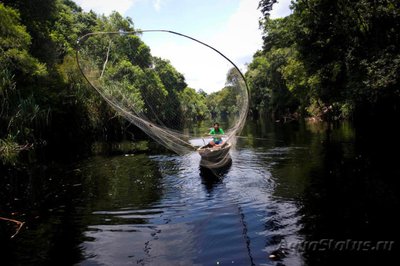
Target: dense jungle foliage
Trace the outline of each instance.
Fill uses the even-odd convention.
[[[271,118],[275,120],[288,121],[305,117],[315,120],[324,120],[386,118],[390,121],[398,117],[400,104],[399,74],[400,70],[400,2],[393,0],[372,1],[326,0],[299,0],[292,3],[292,14],[284,18],[270,19],[270,12],[276,0],[261,0],[259,6],[263,16],[260,20],[260,26],[263,31],[263,46],[255,54],[245,73],[250,90],[250,114],[259,119]],[[121,118],[91,89],[80,73],[75,58],[76,42],[79,36],[96,31],[135,31],[133,19],[122,17],[118,12],[107,16],[84,11],[71,0],[1,0],[0,5],[0,157],[3,162],[11,162],[20,151],[45,144],[60,149],[67,147],[85,150],[95,140],[118,140],[127,136],[140,136],[141,132]],[[127,71],[136,77],[146,77],[135,81],[138,88],[145,83],[153,83],[161,105],[169,107],[160,109],[162,116],[168,117],[180,110],[195,121],[236,113],[235,101],[230,93],[229,84],[218,92],[207,95],[201,88],[189,88],[185,81],[185,77],[174,68],[169,61],[152,56],[150,48],[140,39],[140,35],[127,40],[140,52],[141,66],[151,70],[142,72],[128,58],[114,72]],[[132,101],[145,106],[140,93],[149,93],[132,89]]]

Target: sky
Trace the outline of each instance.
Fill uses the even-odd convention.
[[[244,72],[247,64],[251,62],[253,54],[262,47],[262,33],[259,27],[259,20],[261,13],[257,8],[260,0],[125,0],[73,0],[86,11],[92,10],[99,14],[109,15],[113,11],[117,11],[126,17],[132,18],[135,29],[147,30],[152,29],[163,29],[178,32],[200,40],[215,48],[226,56]],[[217,91],[224,86],[227,72],[233,65],[211,49],[185,38],[166,33],[144,33],[141,38],[150,47],[152,55],[158,56],[169,60],[176,69],[184,75],[189,87],[196,89],[202,89],[207,92]],[[271,13],[271,18],[277,18],[286,16],[290,14],[290,0],[278,0]]]

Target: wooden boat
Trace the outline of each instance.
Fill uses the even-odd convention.
[[[220,146],[212,146],[209,144],[203,146],[197,149],[198,152],[201,157],[201,163],[200,161],[201,166],[209,168],[216,168],[221,167],[231,162],[231,159],[229,153],[231,147],[231,143],[226,143]]]

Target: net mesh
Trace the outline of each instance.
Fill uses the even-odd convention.
[[[176,32],[161,30],[143,30],[139,32],[104,32],[90,33],[83,36],[78,40],[77,59],[81,72],[94,89],[101,95],[104,100],[122,116],[165,147],[181,155],[185,155],[197,151],[201,156],[201,165],[208,168],[220,168],[231,162],[229,151],[236,146],[236,137],[243,127],[248,110],[248,88],[244,77],[237,66],[223,54],[214,48],[196,39]],[[181,74],[173,65],[177,58],[168,58],[169,52],[176,55],[177,50],[181,63],[204,69],[204,75],[200,79],[208,79],[209,71],[224,69],[228,69],[222,78],[226,78],[225,84],[219,88],[213,87],[213,92],[208,94],[197,90],[203,88],[192,88],[188,81],[199,79],[199,72],[193,78],[190,73]],[[224,130],[223,145],[211,148],[204,146],[212,139],[207,134],[214,121],[218,121]],[[144,37],[152,38],[159,45],[153,49],[163,51],[163,57],[156,57],[151,54],[153,48],[143,41]]]

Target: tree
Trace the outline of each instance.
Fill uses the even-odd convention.
[[[168,92],[167,98],[163,106],[163,116],[168,125],[172,127],[181,125],[183,118],[181,113],[178,111],[182,109],[179,99],[179,95],[187,86],[184,76],[180,73],[171,65],[169,61],[157,57],[153,57],[154,72],[156,72],[165,88]]]
[[[299,1],[295,4],[294,15],[298,17],[302,30],[297,31],[297,38],[299,45],[299,50],[309,74],[317,76],[321,83],[317,93],[326,106],[338,107],[349,104],[355,107],[368,105],[372,107],[387,98],[398,99],[396,85],[399,80],[393,73],[399,73],[399,42],[398,35],[400,28],[399,18],[400,14],[399,9],[400,5],[398,1],[390,0],[381,2],[371,1],[339,1],[314,0],[310,1]]]
[[[32,38],[32,43],[29,52],[36,58],[48,65],[54,64],[56,58],[59,58],[57,52],[56,45],[51,37],[51,29],[57,18],[60,1],[48,0],[34,0],[30,1],[18,0],[4,0],[5,4],[16,9],[20,12],[22,24],[26,26],[28,32]]]
[[[33,136],[33,129],[38,127],[41,121],[45,120],[45,113],[36,102],[30,91],[24,90],[17,87],[18,81],[23,80],[27,80],[32,81],[36,78],[46,75],[46,70],[44,65],[40,63],[37,59],[30,55],[28,51],[31,43],[31,38],[26,29],[20,22],[19,13],[14,9],[7,7],[0,3],[0,61],[2,62],[0,70],[0,100],[2,105],[0,115],[0,138],[6,135],[11,135],[15,141],[21,141],[28,138],[32,140]]]
[[[270,20],[268,17],[263,20],[263,28],[264,32],[263,41],[264,41],[263,50],[256,53],[252,61],[249,65],[246,75],[249,80],[250,91],[252,103],[251,108],[253,114],[257,115],[266,113],[272,117],[278,119],[283,116],[286,116],[297,111],[299,107],[299,103],[294,94],[297,90],[298,85],[291,83],[286,79],[293,79],[294,73],[292,76],[290,70],[296,61],[296,45],[292,29],[294,24],[293,17],[290,16],[286,18]]]
[[[196,121],[205,119],[209,117],[209,114],[208,109],[206,105],[206,99],[204,95],[204,94],[197,93],[194,89],[187,87],[186,87],[183,91],[179,93],[180,102],[182,103],[181,108],[181,112],[186,115],[185,116],[186,119],[190,119],[192,121]]]
[[[0,28],[0,61],[1,59],[3,69],[8,69],[12,72],[19,71],[23,73],[26,78],[32,75],[37,76],[44,75],[46,72],[44,64],[42,64],[35,58],[29,54],[29,50],[31,43],[31,38],[25,29],[27,28],[20,23],[20,17],[18,12],[14,9],[7,7],[0,3],[0,19],[1,23]]]
[[[272,10],[274,4],[278,2],[277,0],[260,0],[259,5],[258,7],[266,18],[269,18],[270,13]]]
[[[375,1],[371,0],[361,1],[339,0],[334,1],[322,0],[299,0],[292,3],[293,14],[283,19],[269,19],[271,9],[276,0],[261,0],[259,6],[265,17],[260,21],[264,31],[263,42],[263,50],[254,56],[254,60],[249,66],[248,76],[253,100],[252,109],[257,109],[261,103],[271,105],[269,110],[286,109],[288,101],[293,103],[289,109],[293,111],[297,101],[300,113],[316,115],[328,120],[349,117],[354,111],[364,117],[366,113],[372,114],[380,109],[384,115],[398,112],[400,103],[399,75],[400,69],[400,47],[399,42],[400,22],[400,2],[395,0]],[[274,94],[279,97],[274,102]]]

